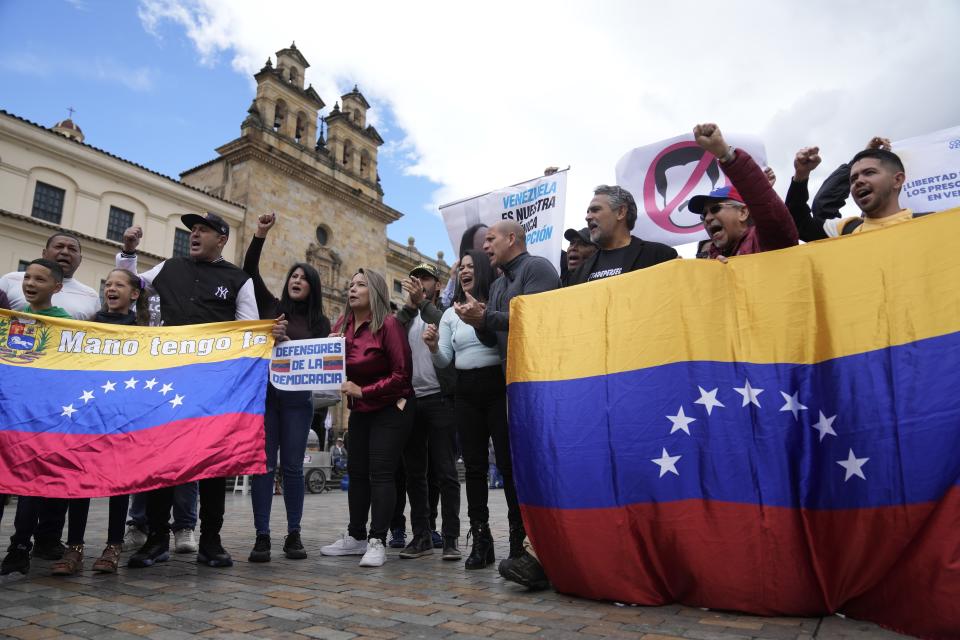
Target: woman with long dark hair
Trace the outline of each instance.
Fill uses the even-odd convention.
[[[266,562],[270,560],[271,546],[269,525],[274,489],[274,474],[279,460],[283,482],[283,495],[287,517],[287,534],[283,548],[286,558],[304,560],[307,556],[300,536],[304,497],[303,461],[313,413],[313,400],[311,391],[280,391],[268,383],[264,418],[267,472],[253,477],[251,489],[256,541],[249,557],[250,562]],[[331,324],[323,312],[321,280],[316,269],[305,263],[296,263],[288,270],[280,299],[276,298],[267,288],[259,272],[259,260],[266,237],[276,220],[275,214],[259,216],[257,229],[245,256],[243,270],[252,277],[260,317],[264,319],[276,318],[282,314],[287,320],[287,338],[296,340],[328,337]]]
[[[466,229],[462,235],[456,260],[452,266],[449,280],[441,295],[441,301],[445,307],[451,307],[452,303],[458,281],[459,265],[460,261],[470,250],[482,251],[485,238],[488,229],[488,225],[481,223],[473,225]]]
[[[424,330],[423,339],[431,351],[434,365],[442,368],[454,361],[457,375],[454,406],[465,469],[465,477],[472,546],[465,564],[466,569],[482,569],[494,563],[495,559],[492,535],[489,526],[488,493],[488,441],[492,439],[498,467],[503,475],[505,493],[513,492],[512,470],[508,436],[506,404],[506,385],[497,344],[487,345],[479,339],[473,327],[463,322],[452,307],[444,312],[438,327],[429,326]],[[483,251],[469,250],[461,257],[454,300],[461,303],[465,302],[468,293],[479,302],[487,303],[494,274],[487,255]],[[514,497],[508,495],[508,505],[516,503]]]
[[[349,399],[349,452],[347,467],[350,480],[348,489],[349,523],[347,531],[340,539],[320,550],[324,556],[363,555],[359,566],[376,567],[384,564],[386,535],[396,500],[395,474],[405,444],[412,428],[416,399],[412,385],[412,356],[405,329],[390,312],[389,291],[382,275],[367,269],[359,269],[350,282],[347,310],[334,329],[345,337],[345,364],[347,380],[341,389]],[[369,536],[367,529],[368,511],[370,515]]]

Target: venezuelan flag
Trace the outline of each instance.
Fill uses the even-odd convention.
[[[951,210],[887,229],[729,261],[676,261],[620,277],[512,301],[509,343],[508,388],[514,473],[526,527],[548,575],[557,590],[590,598],[653,605],[673,603],[770,615],[819,615],[837,611],[926,638],[960,638],[960,263],[960,210]]]
[[[323,361],[322,370],[338,370],[343,369],[344,364],[342,356],[324,356]]]
[[[127,494],[204,478],[264,472],[265,466],[263,419],[267,371],[271,349],[270,322],[234,322],[178,327],[133,327],[73,321],[0,310],[0,493],[72,498]]]

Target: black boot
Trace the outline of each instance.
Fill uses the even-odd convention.
[[[30,560],[31,543],[19,544],[11,543],[7,554],[3,559],[0,565],[0,575],[6,575],[15,571],[25,575],[29,572]]]
[[[481,569],[493,564],[495,561],[495,557],[493,539],[487,522],[471,523],[470,536],[472,536],[472,544],[470,553],[465,563],[465,568],[469,570]]]
[[[518,557],[502,560],[498,568],[500,575],[505,579],[522,585],[531,590],[540,590],[547,589],[550,585],[549,581],[540,562],[528,552],[524,551]]]
[[[197,563],[206,565],[212,567],[229,567],[234,564],[230,555],[222,546],[219,534],[207,534],[201,533],[200,540],[198,546]]]
[[[524,542],[526,539],[526,534],[522,521],[518,524],[511,524],[509,532],[509,558],[512,559],[518,558],[524,554]]]
[[[248,562],[269,562],[271,559],[271,540],[269,534],[258,534],[256,536],[255,544],[248,557]]]
[[[160,562],[166,562],[170,558],[169,549],[169,533],[165,532],[161,534],[150,534],[142,547],[129,558],[127,566],[131,568],[143,568],[148,567]]]

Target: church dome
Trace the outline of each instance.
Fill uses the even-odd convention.
[[[69,138],[83,142],[84,134],[78,125],[71,119],[68,118],[55,124],[52,128],[54,132],[59,133]]]

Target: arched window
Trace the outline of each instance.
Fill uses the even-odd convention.
[[[316,229],[316,235],[317,243],[321,246],[325,246],[328,244],[330,235],[328,229],[323,225],[319,225]]]
[[[301,143],[301,139],[305,132],[305,124],[306,120],[305,115],[302,111],[297,114],[296,126],[294,138],[297,143]]]
[[[343,144],[343,157],[342,161],[343,165],[348,167],[348,168],[352,166],[353,146],[352,141],[346,140]]]
[[[361,177],[367,177],[369,170],[370,160],[370,156],[367,150],[363,150],[360,154],[360,173]]]
[[[287,108],[285,102],[282,100],[277,100],[275,107],[275,115],[273,125],[274,131],[279,131],[282,127],[287,114]]]
[[[289,79],[290,83],[294,84],[298,84],[298,73],[296,67],[291,67],[289,70]]]

